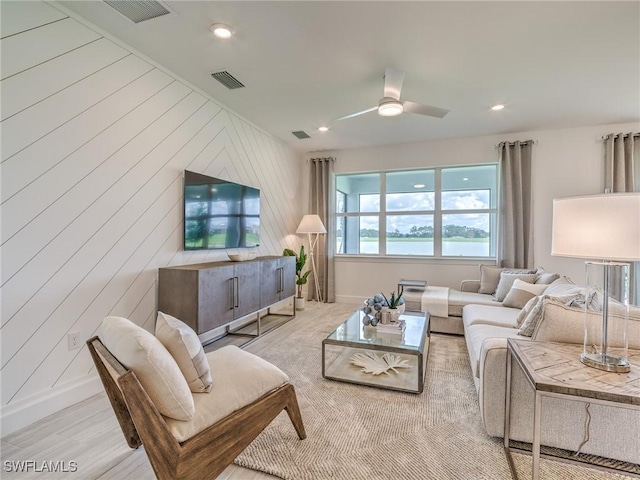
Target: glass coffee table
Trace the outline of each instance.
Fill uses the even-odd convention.
[[[365,314],[359,309],[322,341],[322,374],[324,378],[363,385],[414,393],[423,392],[430,337],[429,314],[425,312],[409,311],[403,313],[399,319],[406,321],[406,329],[402,335],[377,332],[376,327],[364,326],[362,320]],[[400,368],[376,375],[364,372],[362,367],[351,364],[352,357],[357,354],[371,354],[381,357],[385,354],[393,355],[406,362],[407,368]]]

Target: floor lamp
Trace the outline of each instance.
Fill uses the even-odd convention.
[[[640,193],[620,193],[553,199],[553,210],[552,255],[587,259],[586,268],[584,347],[580,360],[587,366],[611,372],[630,372],[630,367],[627,357],[628,337],[629,277],[630,261],[640,261]]]
[[[323,302],[321,289],[320,288],[314,257],[314,251],[320,234],[326,234],[327,232],[319,216],[315,214],[304,215],[296,231],[297,234],[308,234],[309,245],[309,249],[315,286],[316,297],[319,302]],[[312,241],[312,234],[315,234],[315,236]]]

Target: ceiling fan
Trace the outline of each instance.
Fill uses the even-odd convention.
[[[404,77],[404,72],[396,69],[387,68],[385,72],[384,81],[384,96],[378,103],[378,105],[359,112],[353,113],[336,119],[335,121],[345,120],[351,118],[377,110],[378,114],[382,116],[396,116],[406,112],[419,114],[434,117],[443,118],[450,110],[439,108],[434,106],[424,105],[409,101],[400,101],[401,90]]]

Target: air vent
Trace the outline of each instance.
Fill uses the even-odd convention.
[[[136,24],[145,21],[162,16],[172,13],[167,8],[157,1],[151,0],[102,0],[107,4]]]
[[[212,77],[218,81],[223,85],[229,89],[245,88],[245,86],[227,71],[223,71],[217,72],[211,74]]]
[[[302,131],[294,131],[291,133],[299,139],[304,139],[311,138],[306,132]]]

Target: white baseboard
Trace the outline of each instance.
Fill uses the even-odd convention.
[[[361,296],[340,295],[336,295],[335,299],[337,303],[353,303],[362,304],[362,302],[366,299]]]
[[[41,419],[88,398],[104,390],[98,375],[94,373],[68,383],[39,395],[35,395],[19,401],[0,407],[0,433],[3,437],[32,424]]]

